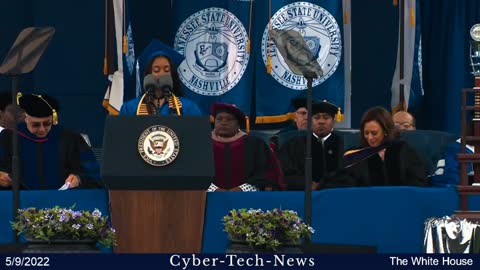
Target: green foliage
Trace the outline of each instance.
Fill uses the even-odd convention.
[[[26,238],[30,238],[38,240],[44,240],[49,242],[56,239],[77,240],[94,240],[104,247],[111,247],[116,245],[115,229],[111,227],[107,216],[102,216],[102,214],[97,208],[93,212],[87,211],[74,211],[73,207],[69,208],[61,208],[57,206],[53,208],[38,209],[34,208],[19,209],[18,214],[15,221],[11,223],[12,228],[20,234],[23,233]]]
[[[229,211],[228,215],[223,217],[224,231],[228,233],[230,239],[234,241],[245,241],[253,248],[275,251],[278,246],[285,244],[299,243],[303,237],[310,239],[314,229],[306,224],[302,220],[295,211],[275,209],[271,211],[265,211],[252,209],[248,210],[244,209],[234,209]]]

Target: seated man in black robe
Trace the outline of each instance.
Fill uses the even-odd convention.
[[[312,189],[316,189],[318,185],[328,173],[332,173],[341,168],[343,161],[343,139],[333,131],[335,120],[339,121],[341,119],[340,112],[340,108],[335,105],[325,101],[314,101],[312,104],[312,134],[300,133],[292,138],[281,147],[278,154],[281,163],[285,178],[285,182],[288,190],[304,190],[305,184],[305,160],[307,136],[312,136]]]
[[[68,188],[73,188],[81,186],[96,186],[99,182],[99,166],[90,148],[79,134],[64,128],[58,124],[58,104],[54,99],[46,95],[27,94],[23,95],[19,94],[19,106],[24,109],[26,114],[24,122],[18,125],[19,166],[20,170],[19,179],[21,189],[56,189],[68,184]],[[12,184],[11,174],[13,149],[12,136],[12,130],[8,129],[0,133],[0,188],[10,188]]]
[[[280,181],[281,177],[281,169],[273,153],[267,144],[262,140],[243,132],[240,128],[245,126],[246,118],[243,112],[232,104],[216,103],[211,106],[211,114],[215,117],[214,128],[212,132],[213,149],[215,169],[215,178],[208,191],[254,191],[268,189],[279,189],[283,186]]]

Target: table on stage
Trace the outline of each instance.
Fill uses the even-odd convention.
[[[312,193],[312,226],[315,230],[313,243],[375,246],[380,253],[414,253],[422,251],[424,222],[427,218],[451,215],[458,207],[458,195],[455,187],[447,188],[387,187],[370,187],[368,188],[348,188],[317,191]],[[203,234],[202,253],[220,253],[225,251],[228,241],[222,225],[222,218],[232,208],[261,208],[265,210],[276,208],[295,210],[302,216],[304,212],[304,192],[219,192],[217,193],[208,193]],[[107,190],[99,190],[37,191],[21,191],[21,207],[52,207],[56,205],[67,207],[74,205],[76,210],[92,210],[96,208],[109,216],[109,206]],[[13,219],[12,198],[12,191],[0,191],[0,243],[12,243],[14,238],[9,222]],[[470,205],[475,209],[480,209],[480,197],[471,198]]]

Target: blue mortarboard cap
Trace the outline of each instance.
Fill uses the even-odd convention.
[[[143,94],[143,82],[145,67],[150,63],[153,58],[160,56],[164,56],[170,59],[170,60],[175,67],[173,68],[177,69],[184,59],[183,55],[180,54],[171,47],[162,42],[157,39],[153,39],[150,43],[142,52],[137,60],[138,67],[137,65],[136,84],[136,88],[137,96]]]
[[[152,59],[158,56],[165,56],[170,59],[177,69],[184,59],[184,56],[179,53],[169,46],[162,42],[157,39],[153,39],[148,46],[144,49],[139,57],[139,67],[141,72],[140,74],[142,77],[146,66]]]

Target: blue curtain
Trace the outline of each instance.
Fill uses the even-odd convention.
[[[473,75],[471,75],[471,69],[469,57],[470,28],[475,24],[480,22],[480,0],[463,0],[459,1],[443,0],[422,0],[421,5],[422,13],[421,17],[422,33],[423,79],[425,94],[422,109],[417,115],[419,128],[440,130],[459,134],[460,128],[460,116],[461,94],[462,88],[473,88]]]

